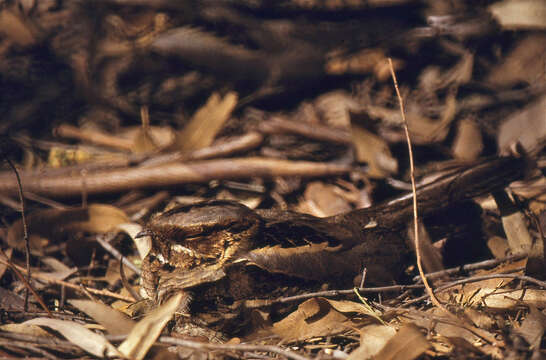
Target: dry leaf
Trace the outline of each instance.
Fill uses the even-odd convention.
[[[117,135],[125,141],[129,143],[129,149],[136,153],[155,151],[160,151],[170,147],[174,144],[176,137],[176,133],[171,127],[165,126],[148,126],[145,131],[142,126],[126,127]]]
[[[7,9],[3,9],[0,12],[0,29],[1,33],[15,43],[22,46],[28,46],[32,45],[36,42],[36,38],[37,29],[31,24],[29,20],[22,17]]]
[[[284,319],[274,324],[272,329],[274,333],[278,335],[286,341],[290,342],[303,340],[318,336],[326,336],[336,334],[348,330],[350,326],[350,321],[345,315],[332,308],[324,299],[319,298],[315,298],[306,301],[299,306],[298,309],[289,315]]]
[[[546,117],[545,113],[546,107],[546,96],[543,96],[536,101],[528,105],[523,109],[511,115],[500,124],[497,140],[500,153],[508,153],[512,145],[517,142],[521,144],[527,152],[532,152],[540,149],[546,140]]]
[[[491,279],[468,283],[451,288],[449,291],[441,292],[438,294],[438,298],[444,301],[451,301],[452,298],[457,298],[462,305],[469,306],[478,306],[483,305],[484,297],[488,298],[492,294],[497,293],[502,293],[507,291],[501,288],[514,280],[511,278],[495,278]],[[493,269],[480,271],[476,275],[500,274],[505,273],[518,274],[523,275],[523,271],[521,270],[514,272],[514,270],[524,268],[527,262],[527,258],[521,260],[499,265]]]
[[[142,226],[136,223],[125,223],[117,225],[117,228],[123,231],[129,235],[135,244],[139,253],[140,258],[143,260],[151,249],[151,236],[144,236],[136,237],[142,230]]]
[[[323,298],[313,298],[299,305],[298,309],[282,320],[273,325],[272,331],[287,341],[295,341],[308,339],[315,336],[326,336],[335,334],[346,331],[355,326],[348,313],[369,314],[370,310],[362,304],[349,301],[336,301]],[[378,314],[373,314],[374,318]]]
[[[152,137],[151,131],[147,128],[140,127],[138,131],[133,140],[133,145],[131,151],[136,154],[143,154],[150,153],[158,151],[158,147],[153,136]]]
[[[527,343],[531,346],[531,349],[540,349],[540,344],[546,330],[546,316],[534,306],[530,306],[530,310],[519,328],[515,330],[516,333],[525,339]]]
[[[369,169],[367,175],[371,177],[376,177],[380,178],[388,176],[398,171],[398,165],[397,160],[393,157],[387,144],[383,139],[372,133],[362,127],[353,124],[352,131],[353,143],[355,147],[356,157],[359,162],[364,162],[369,165]]]
[[[468,161],[477,159],[483,149],[483,143],[480,129],[474,121],[467,119],[465,119],[458,122],[457,127],[457,133],[452,146],[452,151],[455,158]]]
[[[489,250],[490,250],[494,257],[498,259],[506,257],[510,252],[510,247],[509,247],[506,239],[498,236],[491,236],[487,241],[487,246]]]
[[[500,65],[495,66],[491,71],[486,80],[494,86],[510,87],[524,81],[529,84],[539,84],[544,82],[546,77],[544,66],[546,59],[546,34],[542,33],[533,33],[520,40],[517,46],[506,55]]]
[[[346,360],[353,360],[368,359],[377,354],[396,333],[396,330],[392,327],[383,325],[371,324],[359,330],[360,336],[360,346],[352,352]]]
[[[13,333],[23,334],[42,337],[52,337],[54,336],[37,325],[24,324],[19,324],[13,323],[15,324],[8,324],[0,325],[0,330]]]
[[[189,151],[199,149],[211,145],[213,140],[225,122],[230,116],[237,103],[238,97],[235,92],[229,92],[222,99],[218,93],[213,93],[209,98],[206,104],[196,112],[185,127],[179,132],[177,143],[178,150],[183,151]]]
[[[453,94],[448,95],[445,102],[443,113],[441,119],[435,120],[426,117],[422,115],[417,105],[410,107],[406,113],[409,130],[413,143],[421,145],[442,142],[449,132],[449,126],[455,117],[457,104],[454,92]]]
[[[443,337],[453,339],[457,338],[462,339],[471,344],[475,343],[480,340],[480,337],[465,327],[463,323],[458,324],[454,324],[452,320],[445,318],[445,314],[436,308],[432,308],[424,312],[416,311],[412,311],[411,314],[406,315],[412,319],[411,324],[428,329]],[[494,338],[492,334],[487,332],[487,337]],[[446,320],[448,321],[441,321]]]
[[[22,324],[45,326],[50,328],[62,334],[67,340],[93,355],[99,357],[104,357],[104,355],[111,357],[117,357],[122,356],[115,347],[102,336],[88,329],[80,324],[73,322],[47,318],[36,318],[25,322]]]
[[[18,295],[13,292],[2,287],[0,287],[0,310],[7,311],[15,311],[20,312],[25,311],[24,308],[25,308],[24,303],[25,303],[24,298]],[[28,311],[34,312],[37,311],[42,311],[36,307],[33,303],[29,302],[29,307]]]
[[[521,290],[499,291],[491,288],[487,289],[481,289],[477,296],[481,297],[484,305],[492,309],[511,309],[521,305],[523,303],[541,308],[546,308],[546,290],[529,289]]]
[[[373,358],[376,360],[411,360],[416,358],[427,350],[430,346],[428,342],[418,328],[411,324],[407,324],[400,329],[387,343],[379,353]]]
[[[184,296],[181,292],[170,298],[167,302],[151,312],[144,318],[135,325],[125,341],[118,348],[122,354],[129,358],[139,360],[143,359],[167,323],[172,317],[175,312],[178,308]]]
[[[322,182],[316,181],[308,184],[304,193],[304,201],[301,200],[296,211],[306,213],[319,217],[324,217],[331,216],[346,212],[351,210],[351,207],[345,199],[339,195],[338,191],[336,191],[337,186],[329,184],[325,184]]]
[[[13,252],[13,249],[11,248],[6,249],[2,255],[0,252],[0,259],[4,260],[12,259],[11,258]],[[7,264],[7,262],[0,262],[0,279],[2,278],[4,274],[8,267]],[[4,254],[6,255],[7,257],[8,258],[4,257]]]
[[[86,300],[70,300],[69,303],[88,315],[104,327],[109,334],[114,335],[125,335],[130,332],[135,324],[135,322],[121,312],[116,310],[109,306],[97,302]]]
[[[128,222],[128,217],[123,211],[111,205],[99,204],[93,204],[85,209],[73,209],[67,210],[49,209],[36,211],[27,216],[28,231],[31,236],[31,250],[41,250],[47,241],[62,240],[69,234],[82,231],[97,233],[103,233],[111,230],[120,223]],[[19,249],[24,249],[22,220],[19,219],[12,224],[8,230],[7,241],[10,246]]]
[[[360,105],[348,92],[342,91],[331,91],[317,97],[314,102],[314,108],[321,119],[322,123],[334,128],[341,129],[348,129],[351,123],[351,119],[350,115],[351,111],[356,111],[360,109]],[[294,120],[298,122],[299,118]]]
[[[539,0],[506,0],[495,3],[489,7],[489,10],[504,29],[516,30],[531,29],[546,29],[546,2]]]

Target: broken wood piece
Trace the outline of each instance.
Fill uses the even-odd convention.
[[[89,171],[85,176],[80,172],[58,176],[48,176],[47,171],[23,172],[21,175],[25,190],[45,196],[61,198],[80,196],[84,188],[88,195],[107,193],[111,193],[143,188],[172,186],[189,183],[201,183],[216,179],[237,179],[255,177],[299,176],[305,177],[328,176],[345,174],[355,169],[351,166],[339,164],[281,160],[256,157],[248,157],[194,162],[185,164],[175,163],[160,165],[152,167],[118,168],[109,170]],[[0,193],[15,193],[17,189],[17,183],[11,173],[0,173]]]

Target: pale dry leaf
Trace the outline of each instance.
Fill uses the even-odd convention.
[[[483,304],[484,297],[488,297],[493,294],[498,293],[502,293],[506,291],[502,288],[514,280],[512,278],[494,278],[490,279],[467,283],[450,288],[449,291],[443,291],[438,294],[438,298],[447,302],[454,298],[458,299],[461,304],[467,306],[479,306]],[[480,271],[475,275],[481,276],[479,275],[499,274],[506,273],[523,275],[521,268],[525,268],[528,259],[523,259],[516,261],[500,265],[492,269]]]
[[[48,277],[59,280],[64,280],[78,271],[77,267],[70,268],[58,260],[52,257],[44,257],[39,260],[53,269],[53,272],[47,272],[41,271],[37,274],[47,274]]]
[[[492,86],[510,87],[519,83],[524,82],[530,84],[538,84],[543,83],[546,79],[546,75],[544,65],[546,61],[546,34],[542,33],[533,33],[523,38],[519,42],[516,47],[503,57],[501,63],[492,69],[486,79]]]
[[[80,324],[74,322],[47,318],[36,318],[25,322],[23,324],[43,326],[48,327],[60,333],[68,340],[82,349],[95,356],[100,357],[108,356],[111,357],[117,357],[122,356],[112,344],[102,336],[88,329]]]
[[[316,98],[314,102],[314,107],[317,113],[320,117],[323,123],[334,128],[343,129],[349,129],[351,122],[351,118],[350,113],[360,109],[360,105],[348,92],[342,91],[330,91]]]
[[[323,298],[315,298],[306,301],[299,305],[298,309],[282,320],[273,324],[272,331],[286,341],[290,342],[308,339],[317,336],[326,336],[336,334],[347,330],[352,326],[351,322],[346,315],[337,311]]]
[[[523,303],[540,308],[546,308],[546,290],[530,289],[521,290],[499,291],[495,291],[495,289],[485,289],[481,289],[478,296],[482,297],[483,304],[489,308],[494,309],[511,309],[521,305]]]
[[[13,248],[8,248],[8,249],[4,251],[4,254],[0,254],[0,259],[5,260],[1,262],[0,263],[0,279],[2,278],[8,267],[7,262],[3,262],[11,258],[13,252]],[[5,257],[4,255],[5,253]]]
[[[417,326],[428,329],[443,337],[450,338],[460,338],[471,344],[478,342],[481,338],[471,330],[477,329],[473,327],[470,329],[461,322],[460,324],[455,323],[450,319],[446,319],[445,314],[436,308],[433,308],[423,312],[414,311],[406,316],[413,319],[411,323]],[[494,338],[493,334],[489,333],[484,330],[480,330],[483,335],[489,338]]]
[[[37,39],[37,29],[32,25],[28,19],[24,19],[24,16],[19,16],[16,12],[4,9],[0,13],[0,32],[5,36],[15,43],[22,46],[29,46],[35,43]]]
[[[87,207],[89,217],[87,221],[74,223],[72,226],[80,231],[86,231],[96,233],[104,233],[113,230],[117,225],[128,222],[129,220],[128,216],[120,209],[114,206],[103,204],[92,204]]]
[[[352,133],[353,143],[355,147],[355,151],[356,157],[359,162],[364,162],[368,164],[369,168],[367,175],[371,177],[383,178],[397,172],[398,168],[397,160],[393,157],[387,144],[383,139],[362,127],[352,124]]]
[[[149,126],[146,131],[140,126],[126,127],[117,135],[130,144],[129,147],[133,152],[138,153],[154,151],[161,151],[174,145],[176,138],[176,132],[171,127],[165,126]]]
[[[331,216],[350,211],[351,209],[350,205],[344,198],[340,196],[336,190],[337,186],[329,184],[325,184],[322,182],[316,181],[308,184],[304,193],[304,200],[299,203],[298,210],[306,210],[301,212],[307,213],[319,217]]]
[[[356,303],[349,305],[344,302],[334,302],[335,305],[346,310],[350,310],[346,314],[337,310],[332,306],[332,302],[322,298],[314,298],[306,301],[299,306],[297,310],[292,313],[282,320],[277,322],[273,326],[272,331],[281,337],[285,340],[290,342],[308,339],[317,336],[326,336],[341,333],[357,326],[351,319],[348,313],[366,313],[368,310],[361,304]],[[372,321],[372,316],[369,320]]]
[[[396,333],[396,331],[393,327],[384,325],[372,324],[359,329],[360,337],[360,346],[352,352],[346,360],[353,360],[368,359],[377,354]]]
[[[54,257],[47,256],[39,259],[41,262],[47,265],[55,271],[58,272],[70,272],[74,270],[76,268],[71,268],[67,266],[63,263]]]
[[[354,313],[358,314],[367,315],[374,317],[381,315],[378,311],[373,311],[370,307],[358,302],[353,301],[341,300],[335,300],[323,298],[324,302],[325,301],[336,310],[342,313]]]
[[[469,119],[465,119],[458,122],[457,127],[457,132],[452,147],[452,152],[455,158],[465,161],[468,161],[477,159],[483,149],[483,144],[482,135],[480,129],[475,122]]]
[[[347,55],[338,56],[334,56],[325,64],[326,73],[338,75],[351,73],[354,74],[364,74],[372,72],[379,62],[386,62],[385,52],[381,49],[377,48],[373,49],[367,48],[356,53]]]
[[[546,141],[546,96],[543,96],[536,101],[528,105],[523,109],[507,117],[500,126],[497,138],[498,145],[500,153],[508,153],[512,145],[517,142],[521,144],[527,152],[532,152],[540,149]],[[544,59],[546,64],[546,56]]]
[[[510,247],[509,247],[506,239],[498,236],[491,236],[487,241],[487,246],[490,251],[493,255],[494,257],[498,259],[506,257],[510,252]]]
[[[534,306],[530,306],[529,312],[522,323],[520,327],[516,329],[516,333],[523,337],[533,350],[534,349],[540,348],[540,343],[543,338],[544,334],[546,330],[546,316]]]
[[[151,236],[147,235],[145,236],[135,237],[143,230],[142,226],[136,223],[125,223],[117,225],[118,229],[128,234],[136,245],[140,258],[143,259],[145,258],[151,249]]]
[[[135,325],[125,341],[118,348],[123,355],[129,358],[139,360],[143,359],[160,334],[164,327],[174,314],[180,305],[184,295],[179,293],[170,298],[167,302],[151,312],[147,315]]]
[[[72,209],[66,210],[52,209],[38,210],[33,212],[27,216],[28,231],[31,235],[31,250],[40,250],[48,241],[63,240],[66,236],[75,232],[85,231],[95,233],[103,233],[112,230],[116,225],[128,222],[128,217],[123,211],[111,205],[99,204],[92,204],[84,209]],[[24,249],[23,232],[22,220],[18,219],[8,228],[7,241],[10,246],[19,249]]]
[[[273,325],[273,332],[282,337],[288,341],[295,341],[307,339],[314,336],[327,336],[345,331],[355,326],[351,319],[356,314],[369,316],[370,321],[379,316],[363,304],[351,301],[340,301],[321,298],[313,298],[301,304],[298,309],[284,319],[278,322]]]
[[[492,315],[484,311],[481,311],[474,308],[464,308],[464,313],[472,322],[476,327],[487,330],[493,328],[497,324],[495,320]]]
[[[407,324],[402,327],[385,345],[379,353],[373,358],[376,360],[411,360],[416,358],[425,352],[430,346],[430,345],[419,329],[415,325]]]
[[[140,127],[139,131],[136,134],[133,140],[131,151],[136,154],[144,154],[156,152],[160,148],[156,144],[155,140],[148,128]]]
[[[517,30],[546,29],[546,2],[539,0],[505,0],[503,1],[494,3],[488,9],[491,13],[504,29]]]
[[[112,307],[96,302],[88,300],[69,300],[69,303],[88,315],[104,327],[109,334],[114,335],[125,335],[130,332],[135,324],[135,322],[121,312],[112,308]]]
[[[187,151],[196,150],[211,145],[215,137],[225,123],[229,118],[237,103],[238,99],[237,93],[233,92],[229,92],[222,99],[218,93],[213,93],[209,98],[206,104],[197,111],[192,117],[186,126],[182,129],[178,135],[177,146],[179,151]]]
[[[407,114],[406,113],[409,130],[413,143],[421,145],[442,142],[448,134],[450,125],[455,117],[457,107],[457,103],[455,93],[451,93],[446,98],[442,115],[440,119],[435,120],[427,117],[422,114],[417,104],[408,107]]]
[[[50,333],[44,330],[37,325],[24,324],[24,323],[19,324],[13,323],[15,324],[8,324],[0,325],[0,330],[7,332],[22,334],[43,337],[54,337]]]

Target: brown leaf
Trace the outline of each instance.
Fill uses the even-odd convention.
[[[378,354],[373,358],[376,360],[410,360],[416,358],[427,350],[430,346],[428,342],[418,328],[413,325],[409,324],[404,326],[392,337]]]
[[[179,293],[170,298],[167,302],[151,312],[144,318],[137,323],[133,328],[126,340],[119,346],[118,350],[125,356],[132,359],[140,360],[144,358],[155,341],[160,334],[164,327],[171,318],[180,305],[184,295],[185,294]]]
[[[534,349],[540,348],[540,344],[546,330],[546,316],[534,306],[530,306],[530,310],[525,319],[522,323],[520,327],[516,329],[516,333],[523,337],[530,346]]]
[[[107,356],[116,357],[121,355],[115,347],[102,336],[88,329],[82,325],[74,322],[47,318],[36,318],[22,323],[24,324],[44,326],[48,327],[62,334],[66,339],[93,355],[98,357],[102,357],[106,354]]]
[[[396,333],[396,330],[392,327],[383,325],[373,324],[365,327],[359,330],[360,336],[360,346],[352,352],[346,360],[353,360],[368,359],[377,354]]]
[[[329,184],[325,184],[322,182],[316,181],[308,184],[304,193],[305,201],[300,202],[298,206],[298,211],[310,214],[319,217],[331,216],[352,210],[350,206],[346,200],[338,194],[336,186]]]
[[[350,322],[347,316],[333,309],[325,299],[321,298],[313,298],[299,305],[298,309],[289,315],[284,319],[274,324],[272,329],[275,334],[290,342],[308,339],[317,336],[326,336],[336,334],[347,330],[350,326]]]
[[[492,69],[486,80],[494,86],[510,87],[518,83],[523,82],[530,84],[539,84],[544,82],[544,55],[546,52],[546,34],[542,33],[533,33],[520,40],[516,47],[503,57],[503,61]]]
[[[534,29],[546,29],[546,4],[544,1],[528,0],[505,0],[500,2],[495,3],[489,7],[489,10],[503,28],[513,30],[517,29],[521,30]]]
[[[144,236],[136,237],[136,235],[140,233],[143,229],[141,225],[134,223],[125,223],[117,226],[118,229],[121,230],[129,235],[135,244],[139,253],[141,259],[144,259],[150,250],[151,248],[151,236],[148,235]]]
[[[5,260],[12,259],[11,258],[13,250],[12,248],[8,248],[3,254],[0,254],[0,259]],[[8,267],[7,264],[7,262],[0,262],[0,279],[2,278]],[[4,257],[4,253],[7,256],[7,259]]]
[[[206,104],[195,113],[183,130],[181,130],[178,136],[178,149],[181,151],[189,151],[199,149],[211,145],[214,138],[225,122],[230,116],[237,103],[238,97],[235,92],[229,92],[222,99],[218,93],[213,93],[209,98]]]
[[[358,161],[367,163],[369,166],[368,176],[382,178],[397,172],[398,170],[398,165],[397,161],[392,155],[386,141],[362,127],[353,124],[352,129],[353,143],[355,147],[356,157]]]
[[[29,20],[25,19],[14,11],[3,9],[0,13],[0,28],[1,33],[15,43],[24,46],[29,46],[34,44],[37,39],[37,30]]]
[[[109,334],[114,335],[124,335],[129,334],[135,324],[131,319],[121,312],[112,308],[112,307],[97,302],[86,300],[70,300],[69,303],[87,314],[104,327]]]
[[[61,240],[69,234],[81,231],[96,233],[103,233],[111,230],[119,224],[128,222],[129,220],[126,214],[122,211],[114,206],[102,204],[93,204],[85,209],[73,209],[67,210],[49,209],[36,211],[27,216],[28,230],[31,237],[31,249],[36,250],[41,249],[44,245],[43,241],[48,241]],[[8,230],[7,241],[10,246],[19,249],[24,249],[22,220],[18,220],[12,224]]]
[[[521,110],[507,117],[502,123],[499,128],[497,139],[499,151],[503,153],[508,153],[511,147],[514,143],[519,142],[523,146],[526,151],[531,152],[535,151],[542,147],[546,138],[546,121],[545,117],[546,101],[546,96],[543,96],[536,101],[528,105]],[[543,39],[546,43],[546,38]]]
[[[452,151],[455,158],[467,161],[477,159],[483,149],[483,145],[482,136],[479,128],[473,120],[465,119],[458,122],[456,136],[452,146]]]
[[[37,325],[23,324],[19,324],[16,323],[12,324],[8,324],[0,325],[0,330],[13,333],[23,334],[35,336],[46,337],[53,337],[52,333],[47,332]]]

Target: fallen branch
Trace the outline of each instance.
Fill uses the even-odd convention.
[[[21,177],[27,191],[46,196],[55,197],[72,197],[81,195],[84,188],[88,195],[118,192],[151,187],[161,187],[192,183],[202,183],[217,179],[236,179],[257,177],[297,176],[306,177],[329,176],[345,174],[355,169],[351,166],[328,163],[280,160],[267,158],[252,157],[202,161],[184,164],[176,163],[165,164],[151,167],[120,168],[98,171],[88,171],[84,178],[80,172],[58,176],[48,176],[47,172],[22,172]],[[0,173],[0,193],[14,193],[17,189],[17,184],[12,177],[5,173]]]

